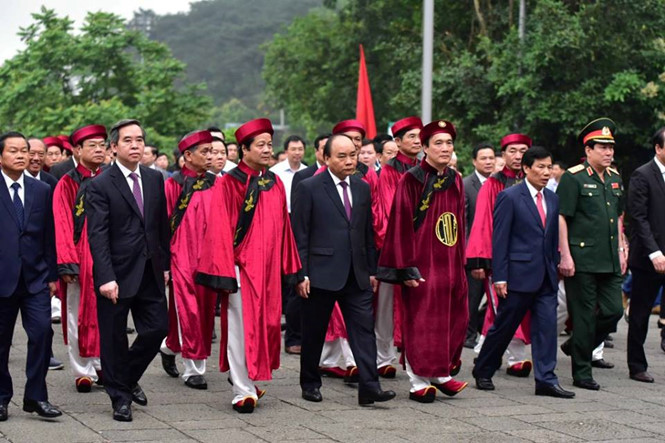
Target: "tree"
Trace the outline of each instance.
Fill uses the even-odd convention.
[[[150,40],[140,32],[127,29],[123,19],[113,14],[101,12],[89,13],[79,33],[74,32],[72,21],[66,17],[58,17],[54,11],[43,7],[39,13],[33,14],[34,22],[18,33],[26,44],[25,49],[0,67],[0,119],[5,127],[43,136],[70,132],[81,125],[99,123],[109,126],[121,118],[138,118],[147,130],[150,142],[172,146],[180,136],[207,121],[211,107],[211,100],[204,95],[205,87],[201,84],[193,85],[184,83],[184,64],[173,57],[166,45]]]

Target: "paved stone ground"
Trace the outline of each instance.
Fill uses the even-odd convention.
[[[0,423],[0,442],[41,442],[166,441],[170,442],[327,441],[353,442],[379,441],[383,443],[413,441],[491,442],[664,441],[665,435],[662,420],[665,415],[665,354],[660,349],[656,318],[652,316],[646,349],[656,381],[652,386],[629,380],[625,360],[627,326],[623,319],[615,336],[615,349],[606,350],[606,359],[618,365],[612,370],[594,370],[594,376],[603,387],[599,393],[574,389],[578,396],[572,401],[533,396],[534,379],[514,379],[502,371],[495,376],[496,392],[481,392],[471,386],[455,398],[445,398],[441,394],[434,404],[423,405],[409,400],[407,375],[400,370],[395,380],[382,382],[384,389],[394,389],[399,395],[394,401],[366,409],[357,405],[355,391],[338,380],[324,380],[322,403],[309,403],[300,398],[297,357],[283,354],[282,368],[274,373],[274,381],[261,383],[269,391],[253,414],[241,415],[232,410],[230,404],[232,396],[226,375],[217,371],[218,346],[213,344],[214,354],[209,364],[208,391],[197,391],[187,388],[181,380],[168,377],[161,368],[159,358],[155,359],[141,383],[149,399],[148,407],[133,405],[134,421],[128,424],[112,421],[110,402],[104,391],[97,386],[90,394],[77,394],[68,369],[50,372],[47,379],[52,402],[62,408],[65,415],[52,423],[21,411],[26,347],[25,333],[18,326],[9,367],[14,377],[15,397],[10,405],[8,422]],[[562,386],[571,389],[570,360],[560,353],[558,373]],[[472,382],[471,371],[472,352],[465,349],[460,379]],[[54,341],[55,354],[66,362],[66,353],[58,324]]]

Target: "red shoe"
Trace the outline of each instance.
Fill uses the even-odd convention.
[[[442,384],[434,383],[431,384],[435,387],[441,392],[446,395],[451,396],[451,397],[456,395],[463,390],[468,386],[468,382],[462,382],[452,379]]]
[[[394,366],[390,365],[386,365],[379,368],[378,369],[378,375],[383,378],[390,379],[394,379],[396,376],[396,369]]]
[[[525,359],[525,361],[517,363],[507,368],[506,373],[512,376],[524,378],[529,376],[533,365],[531,361]]]
[[[411,392],[409,395],[409,399],[413,400],[420,403],[431,403],[435,401],[436,395],[436,388],[433,386],[429,386],[416,392]]]
[[[256,406],[256,400],[252,397],[244,397],[240,402],[233,404],[233,409],[240,413],[252,413]]]
[[[344,377],[344,382],[347,383],[358,383],[359,381],[359,374],[357,366],[351,366],[349,367],[348,367]]]
[[[84,377],[80,377],[75,380],[76,390],[81,393],[87,393],[91,391],[92,386],[93,382],[91,378],[86,376]]]
[[[258,399],[260,399],[265,395],[266,391],[266,390],[261,389],[257,386],[256,385],[254,386],[257,394]]]
[[[450,372],[450,376],[453,377],[459,374],[462,364],[461,360],[451,367]]]
[[[338,367],[319,367],[319,372],[321,376],[333,378],[337,378],[341,379],[345,377],[347,371],[345,369]]]

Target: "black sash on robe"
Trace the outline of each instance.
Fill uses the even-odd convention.
[[[179,226],[191,200],[191,198],[194,192],[208,189],[213,186],[216,179],[214,174],[207,172],[202,177],[194,177],[186,176],[178,172],[176,172],[172,177],[176,182],[182,186],[182,190],[169,221],[171,230],[171,235],[173,235]]]
[[[251,176],[243,204],[240,212],[234,234],[234,248],[241,244],[248,231],[254,216],[255,211],[258,204],[261,192],[270,190],[275,184],[275,174],[267,170],[262,176]],[[246,183],[247,178],[247,174],[239,168],[233,168],[228,174],[242,183]]]
[[[432,173],[428,173],[419,165],[408,170],[407,172],[414,176],[419,182],[424,184],[423,191],[419,202],[415,209],[414,220],[414,231],[417,231],[423,222],[430,206],[431,199],[433,193],[447,190],[451,185],[455,183],[456,171],[451,168],[447,169],[445,174],[440,176]]]

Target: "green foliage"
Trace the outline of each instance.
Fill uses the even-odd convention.
[[[205,95],[204,85],[184,85],[184,64],[173,57],[166,45],[148,39],[143,33],[127,29],[123,19],[113,14],[101,12],[89,13],[80,31],[76,33],[68,17],[58,17],[54,11],[42,7],[39,13],[33,14],[34,22],[19,32],[27,47],[0,67],[0,119],[5,127],[43,136],[70,132],[80,126],[94,123],[109,126],[121,118],[138,118],[146,128],[150,143],[172,147],[180,136],[208,120],[212,102]]]

